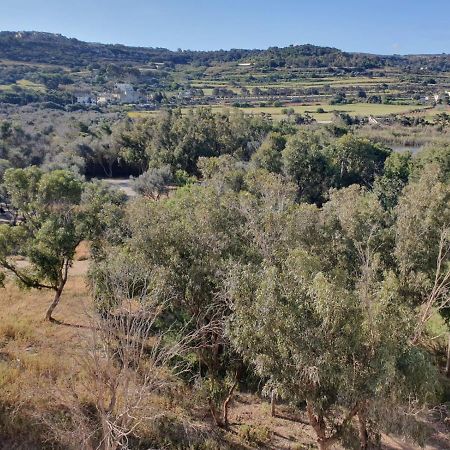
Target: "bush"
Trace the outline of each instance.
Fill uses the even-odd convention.
[[[145,172],[137,178],[133,180],[133,189],[139,194],[148,197],[156,199],[168,191],[167,185],[172,182],[173,179],[171,171],[169,166],[164,166],[160,168],[152,168]]]
[[[265,426],[244,425],[239,428],[238,435],[241,439],[250,444],[255,444],[259,445],[266,444],[271,440],[271,432],[269,428]]]

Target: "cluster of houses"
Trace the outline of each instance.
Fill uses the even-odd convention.
[[[143,97],[135,90],[131,84],[125,83],[117,83],[114,88],[113,92],[105,92],[97,95],[87,92],[79,92],[75,95],[76,99],[76,103],[84,105],[96,105],[103,106],[116,103],[121,104],[129,104],[138,103]]]
[[[127,83],[116,83],[112,92],[105,92],[98,94],[93,94],[89,92],[79,92],[74,95],[76,103],[88,106],[91,105],[106,106],[112,104],[132,104],[145,103],[146,106],[154,106],[151,101],[143,95],[135,90],[131,84]],[[199,99],[203,99],[203,91],[200,89],[192,89],[180,90],[174,101],[191,103]],[[443,92],[421,97],[419,101],[423,104],[428,104],[432,103],[437,104],[446,101],[450,103],[450,91]]]

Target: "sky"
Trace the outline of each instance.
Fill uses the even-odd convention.
[[[307,43],[335,47],[347,51],[357,51],[381,54],[450,53],[450,0],[175,0],[0,0],[0,31],[42,31],[58,33],[85,41],[177,49],[209,50],[237,48],[263,48]]]

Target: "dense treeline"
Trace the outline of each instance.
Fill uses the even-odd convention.
[[[300,67],[348,67],[366,69],[377,67],[391,66],[415,69],[426,66],[431,70],[449,70],[449,55],[421,56],[382,56],[343,52],[338,49],[311,45],[300,45],[283,48],[272,47],[267,50],[250,50],[238,49],[211,51],[172,51],[161,48],[128,47],[123,45],[110,45],[84,42],[49,33],[29,32],[0,32],[0,58],[20,61],[64,65],[70,67],[84,67],[100,61],[107,62],[160,63],[206,65],[228,62],[236,62],[244,60],[253,61],[259,65],[271,67],[281,67],[285,66]]]
[[[11,124],[1,126],[3,156],[1,196],[10,221],[0,226],[0,265],[12,276],[28,287],[55,292],[46,314],[48,320],[61,300],[77,245],[83,240],[90,240],[92,262],[88,278],[94,306],[91,343],[77,373],[85,384],[97,387],[80,395],[66,386],[64,414],[49,408],[42,423],[53,432],[51,442],[67,448],[190,448],[191,436],[180,443],[171,435],[181,417],[168,417],[158,411],[158,394],[179,403],[189,396],[189,408],[200,407],[225,434],[230,425],[228,413],[235,392],[239,389],[271,395],[274,414],[279,400],[304,412],[320,450],[327,449],[338,443],[346,447],[367,449],[380,444],[381,433],[395,433],[423,445],[428,432],[424,417],[431,408],[444,411],[449,392],[444,376],[445,356],[436,348],[430,323],[439,323],[448,334],[450,277],[450,145],[434,144],[416,154],[394,152],[337,124],[299,127],[290,119],[277,123],[236,112],[215,115],[206,107],[183,113],[176,109],[135,122],[78,124],[86,140],[71,147],[66,160],[43,164],[31,154],[21,161],[27,142]],[[69,164],[83,145],[96,148],[92,140],[101,140],[96,162],[111,171],[117,163],[140,175],[134,183],[139,196],[129,201],[100,183],[84,181],[82,164]],[[20,265],[15,257],[26,257],[30,266]],[[0,427],[8,417],[0,408]]]

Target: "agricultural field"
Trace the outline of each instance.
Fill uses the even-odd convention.
[[[237,108],[248,114],[269,115],[275,120],[280,120],[289,116],[286,110],[292,110],[297,114],[309,114],[319,122],[328,122],[332,120],[334,116],[334,112],[345,113],[352,116],[365,117],[373,116],[374,117],[384,117],[393,114],[401,114],[410,113],[414,111],[425,111],[431,116],[438,113],[439,109],[435,111],[424,106],[410,105],[392,105],[378,104],[358,103],[342,105],[331,105],[324,103],[316,103],[318,104],[300,105],[291,105],[275,107],[274,106],[260,107],[239,107]],[[130,111],[127,115],[131,118],[140,118],[156,114],[156,111]],[[221,112],[230,108],[230,106],[213,105],[212,110],[217,112]]]
[[[0,85],[0,92],[3,91],[8,91],[10,92],[21,88],[25,90],[44,92],[46,89],[44,85],[42,84],[33,82],[29,80],[23,79],[19,80],[18,80],[14,83],[7,85]]]
[[[296,105],[285,107],[260,107],[240,108],[245,112],[253,114],[269,114],[275,119],[280,119],[287,116],[284,111],[287,109],[293,109],[295,113],[302,114],[308,113],[318,121],[331,121],[333,117],[333,112],[347,113],[352,116],[365,117],[371,116],[378,117],[383,117],[392,114],[401,114],[410,112],[414,110],[424,109],[424,107],[409,105],[391,105],[375,104],[359,103],[343,105],[329,105],[320,103],[313,105]],[[319,112],[322,108],[324,112]]]

